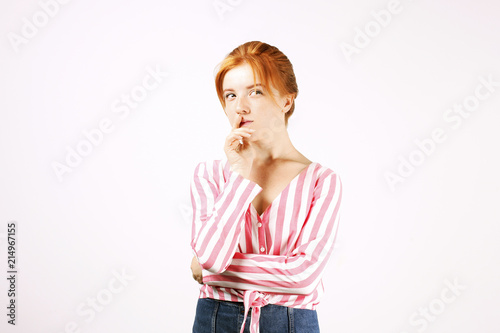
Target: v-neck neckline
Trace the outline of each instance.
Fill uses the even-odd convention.
[[[311,165],[317,163],[315,162],[311,162],[311,163],[301,170],[301,172],[294,177],[286,186],[275,198],[259,216],[259,214],[251,201],[250,204],[251,207],[254,211],[257,216],[258,216],[262,219],[266,213],[270,210],[273,205],[292,184],[305,172],[309,169]]]

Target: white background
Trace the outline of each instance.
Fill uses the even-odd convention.
[[[0,331],[31,333],[94,332],[191,332],[199,287],[191,276],[189,183],[198,161],[223,157],[222,145],[231,128],[214,91],[214,69],[227,53],[246,41],[261,40],[277,47],[291,59],[300,89],[288,128],[292,143],[307,157],[338,172],[343,182],[342,216],[336,247],[324,275],[326,293],[318,308],[321,330],[328,333],[499,332],[500,290],[500,230],[499,85],[455,128],[443,118],[449,108],[473,95],[481,77],[500,83],[500,5],[496,0],[458,1],[401,0],[386,27],[378,26],[372,13],[386,9],[391,1],[223,1],[230,9],[218,13],[212,1],[70,1],[45,22],[39,1],[2,1],[0,5],[0,255],[2,266],[0,289]],[[7,325],[7,222],[17,221],[17,326]],[[83,131],[95,130],[106,117],[114,127],[75,168],[58,178],[52,164],[64,163],[68,152],[86,140]],[[125,118],[114,112],[112,104],[141,85],[149,67],[169,73]],[[398,173],[399,155],[408,160],[410,155],[424,158],[392,188],[386,180],[387,172]],[[348,58],[341,50],[342,42],[355,46],[356,30],[371,27],[370,43]],[[447,136],[425,156],[414,141],[429,139],[437,127]],[[12,43],[13,34],[21,38],[35,15],[40,28],[21,44]],[[123,272],[130,277],[123,285],[114,279],[114,274]],[[459,284],[454,294],[446,284]],[[96,299],[98,311],[90,306],[91,299]],[[121,291],[111,294],[110,284]]]

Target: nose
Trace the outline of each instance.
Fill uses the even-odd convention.
[[[247,113],[249,112],[249,109],[248,104],[246,98],[246,96],[240,96],[237,98],[236,107],[236,111],[238,114]]]

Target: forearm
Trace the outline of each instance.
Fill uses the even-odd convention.
[[[232,172],[229,178],[220,194],[216,196],[213,203],[208,202],[203,194],[208,191],[208,185],[201,182],[193,182],[192,187],[192,200],[194,209],[193,218],[193,237],[191,245],[196,256],[201,266],[206,270],[217,273],[223,272],[229,264],[235,252],[242,230],[244,223],[244,215],[249,205],[253,199],[262,189],[259,185],[243,177],[238,172]]]
[[[250,290],[252,289],[264,292],[303,295],[307,295],[313,292],[316,288],[321,279],[322,273],[331,253],[331,246],[324,252],[313,258],[305,254],[293,257],[236,253],[231,263],[223,273],[218,274],[210,272],[205,272],[203,282],[207,284],[238,289]]]

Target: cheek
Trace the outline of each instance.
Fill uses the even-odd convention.
[[[277,108],[279,111],[279,107],[276,104],[269,100],[262,103],[260,103],[260,107],[270,113],[275,112]]]

